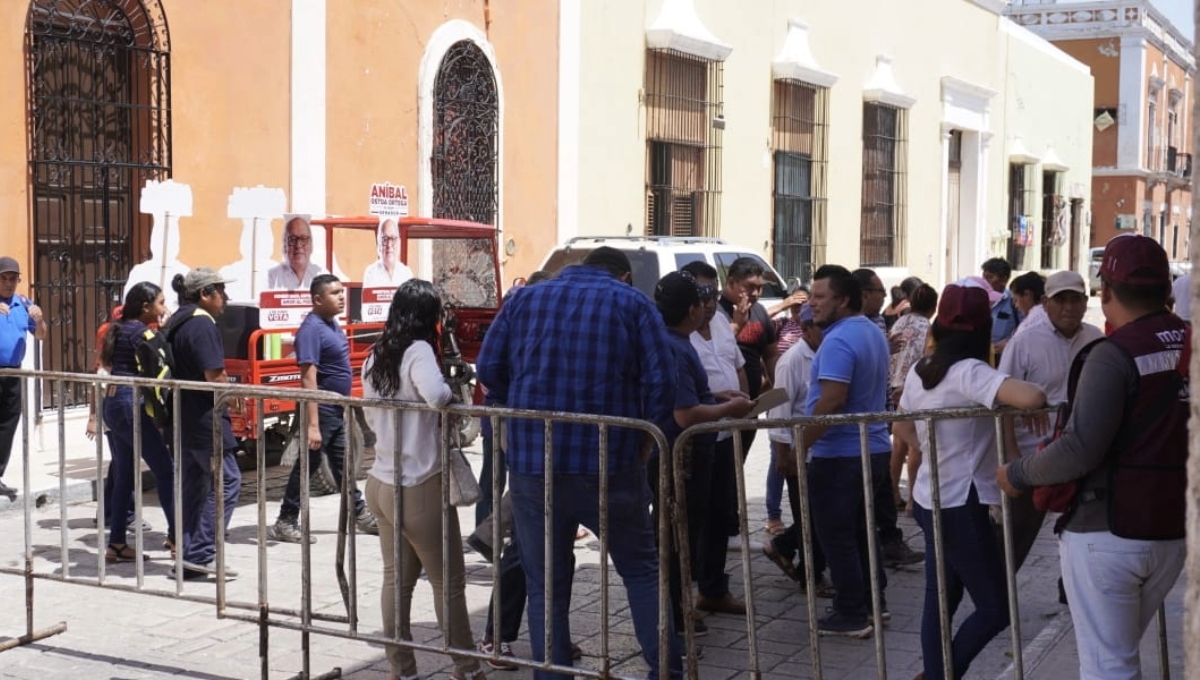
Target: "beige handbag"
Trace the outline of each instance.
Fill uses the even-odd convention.
[[[481,497],[481,489],[474,473],[461,448],[453,446],[448,449],[449,463],[449,501],[452,506],[459,507],[475,505]]]

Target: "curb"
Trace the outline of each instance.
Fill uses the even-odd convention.
[[[1022,657],[1026,677],[1035,672],[1064,638],[1073,634],[1073,623],[1069,613],[1065,610],[1053,618],[1022,650]],[[1011,664],[997,676],[995,680],[1014,680],[1016,676],[1015,665]]]
[[[31,494],[20,493],[15,501],[11,501],[6,497],[0,497],[0,516],[15,515],[23,512],[27,497],[31,499],[34,512],[64,501],[67,505],[95,500],[94,484],[90,479],[84,481],[72,481],[66,484],[65,489],[60,486],[55,486],[36,491]]]

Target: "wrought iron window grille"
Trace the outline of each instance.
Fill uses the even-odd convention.
[[[887,267],[904,265],[906,229],[907,165],[907,111],[896,107],[865,101],[863,109],[863,169],[860,247],[860,262],[862,267]]]
[[[645,234],[650,235],[679,236],[715,236],[719,234],[721,185],[722,138],[726,122],[723,113],[723,70],[721,62],[711,62],[671,50],[648,50],[646,54],[645,103],[647,115],[646,220]]]
[[[790,80],[776,80],[774,86],[772,140],[774,167],[773,210],[774,267],[786,278],[797,278],[807,284],[811,281],[814,269],[825,262],[827,230],[828,141],[828,89]]]

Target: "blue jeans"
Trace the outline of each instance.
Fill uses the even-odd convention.
[[[865,618],[871,609],[870,567],[864,506],[864,492],[861,458],[855,457],[813,458],[808,465],[808,484],[811,518],[829,569],[831,582],[837,592],[833,600],[834,611],[846,617]],[[889,461],[890,452],[871,455],[871,469],[874,482],[890,485]],[[887,584],[886,574],[882,567],[882,555],[877,555],[878,573],[882,596]]]
[[[323,445],[320,450],[309,450],[308,459],[308,474],[310,478],[320,467],[322,456],[327,457],[334,482],[340,489],[344,472],[346,432],[344,410],[340,408],[318,408],[318,424]],[[279,518],[296,519],[300,514],[300,490],[301,478],[300,459],[298,456],[290,473],[279,513]],[[361,491],[355,487],[353,491],[355,515],[361,514],[366,506]]]
[[[992,639],[1009,625],[1004,559],[997,546],[987,506],[980,504],[974,485],[964,506],[942,509],[943,548],[949,617],[952,621],[965,591],[970,594],[975,609],[964,621],[952,638],[953,678],[961,678],[967,671],[970,664]],[[921,643],[926,680],[940,680],[945,676],[943,664],[932,511],[914,502],[913,516],[925,534],[925,562],[926,586],[921,628]]]
[[[211,447],[189,447],[185,445],[180,460],[182,493],[183,535],[184,542],[182,556],[185,561],[195,564],[207,564],[215,559],[216,511],[213,465],[213,453]],[[241,481],[241,472],[237,464],[235,451],[231,449],[222,451],[221,458],[224,485],[223,494],[225,504],[222,530],[227,529],[240,493]]]
[[[479,482],[481,489],[481,496],[475,507],[475,523],[477,527],[492,514],[493,506],[493,466],[497,466],[499,470],[499,478],[497,494],[502,496],[505,489],[507,467],[502,450],[496,456],[493,449],[492,428],[489,417],[485,416],[480,419],[486,425],[481,427],[482,449],[483,461],[479,476]]]
[[[518,536],[551,536],[552,546],[549,558],[553,566],[553,591],[545,593],[546,556],[540,540],[518,542],[521,561],[525,571],[529,611],[529,630],[534,660],[545,661],[544,636],[549,624],[553,633],[550,655],[556,665],[571,666],[569,614],[573,576],[571,561],[577,527],[581,524],[595,533],[599,533],[599,477],[587,475],[557,475],[553,476],[552,525],[547,528],[544,501],[545,476],[512,473],[510,481],[514,529]],[[649,667],[649,679],[659,679],[658,608],[658,560],[654,529],[649,513],[650,493],[644,466],[636,466],[610,475],[608,504],[610,526],[616,530],[609,532],[609,553],[626,589],[636,636]],[[672,677],[682,676],[680,645],[670,616],[665,620],[672,646],[668,652]],[[535,670],[535,680],[550,680],[569,676]],[[548,621],[544,614],[547,596],[551,603],[551,616]]]
[[[765,504],[767,520],[780,520],[782,515],[782,497],[785,480],[776,467],[776,451],[773,444],[770,450],[770,461],[767,473],[765,496]]]
[[[153,421],[139,406],[134,405],[132,387],[117,385],[113,395],[106,397],[103,402],[104,423],[109,428],[108,437],[111,448],[111,464],[109,478],[113,481],[111,493],[105,499],[113,505],[105,508],[110,520],[109,543],[118,545],[127,544],[127,526],[133,507],[134,476],[139,468],[135,454],[133,413],[136,407],[141,423],[141,456],[146,462],[155,478],[155,486],[162,509],[166,517],[168,539],[174,542],[174,478],[173,461],[161,432],[156,428]]]

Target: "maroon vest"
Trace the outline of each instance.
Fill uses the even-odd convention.
[[[1114,535],[1131,539],[1162,540],[1185,538],[1189,401],[1187,366],[1180,366],[1180,357],[1190,337],[1186,324],[1175,315],[1164,312],[1144,316],[1115,330],[1108,339],[1126,351],[1138,369],[1139,381],[1127,407],[1110,456],[1107,494],[1109,527]]]

